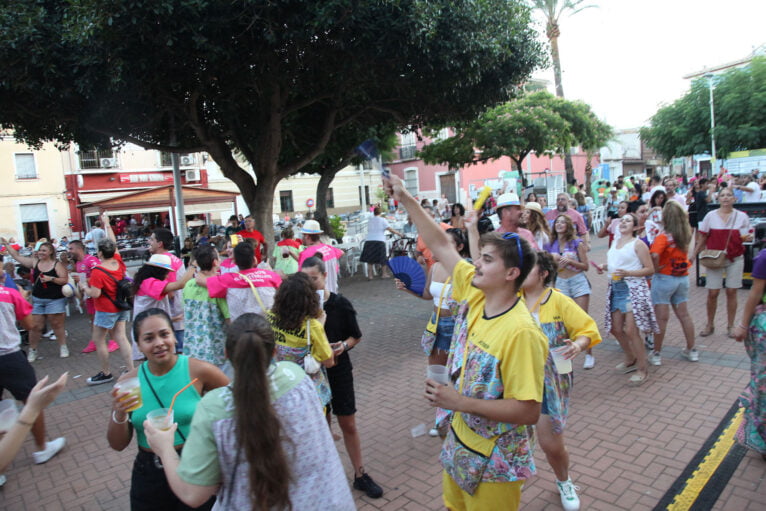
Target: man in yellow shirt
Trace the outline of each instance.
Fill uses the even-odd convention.
[[[454,414],[439,458],[445,470],[443,476],[443,497],[446,508],[455,510],[518,509],[523,482],[535,473],[532,428],[539,418],[544,386],[544,368],[548,353],[548,342],[519,297],[519,288],[535,263],[535,254],[529,243],[514,233],[486,233],[480,239],[480,257],[474,260],[475,267],[463,260],[447,237],[407,191],[399,178],[393,176],[384,183],[388,192],[406,208],[426,244],[445,267],[452,272],[454,297],[469,304],[466,320],[467,332],[464,345],[453,346],[460,367],[452,372],[455,385],[441,385],[433,380],[426,380],[426,397],[433,406],[451,410]],[[468,219],[468,227],[476,218],[472,213]]]

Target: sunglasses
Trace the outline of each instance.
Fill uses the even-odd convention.
[[[520,236],[516,233],[511,232],[507,232],[502,234],[502,238],[506,240],[515,240],[516,242],[517,249],[519,260],[519,268],[523,267],[523,263],[524,259],[523,256],[523,252],[520,239],[521,240]]]

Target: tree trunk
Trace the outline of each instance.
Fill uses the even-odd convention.
[[[592,155],[586,152],[586,158],[587,158],[585,170],[585,181],[586,195],[591,196],[592,167],[591,163]]]
[[[256,227],[263,235],[269,250],[272,250],[275,244],[273,220],[273,200],[277,184],[281,179],[274,175],[266,175],[259,178],[254,191],[254,200],[248,204],[250,212],[256,223]],[[267,257],[271,254],[264,254]]]
[[[319,223],[323,231],[330,237],[334,237],[329,221],[327,213],[326,203],[325,199],[330,185],[334,179],[337,171],[322,174],[317,185],[316,194],[316,201],[315,218]]]
[[[554,71],[554,80],[556,96],[563,98],[564,96],[561,72],[560,60],[558,44],[558,37],[550,37],[551,53],[552,60]]]

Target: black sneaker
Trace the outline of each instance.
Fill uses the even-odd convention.
[[[87,379],[86,381],[88,385],[97,385],[111,382],[115,378],[113,378],[112,374],[104,374],[103,372],[99,372],[98,374],[94,376]]]
[[[353,489],[359,490],[365,492],[368,497],[373,498],[380,498],[383,494],[383,489],[379,485],[375,483],[367,473],[363,473],[361,477],[355,477],[353,485]]]

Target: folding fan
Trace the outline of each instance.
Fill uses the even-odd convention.
[[[405,256],[398,256],[390,259],[387,263],[392,272],[395,277],[404,283],[407,289],[419,295],[422,295],[426,281],[426,274],[420,265],[412,258]]]

